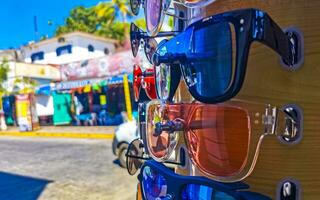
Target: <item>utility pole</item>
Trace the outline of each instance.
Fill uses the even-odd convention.
[[[38,27],[37,16],[34,16],[34,28],[35,38],[35,42],[38,40],[39,36]]]

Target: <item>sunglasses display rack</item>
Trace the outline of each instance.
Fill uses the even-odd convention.
[[[140,105],[138,123],[140,138],[130,144],[127,153],[127,167],[129,174],[139,173],[138,180],[137,199],[277,199],[281,200],[318,199],[320,191],[320,147],[320,96],[318,92],[320,88],[320,71],[318,67],[320,63],[320,28],[315,24],[320,18],[320,2],[315,0],[291,0],[287,1],[271,0],[264,1],[250,0],[220,0],[188,1],[180,2],[174,1],[130,0],[136,14],[139,6],[143,7],[146,17],[147,31],[143,32],[136,25],[131,25],[131,42],[133,54],[136,55],[142,40],[145,53],[150,63],[150,68],[145,71],[134,65],[134,94]],[[166,15],[175,17],[175,30],[170,32],[159,31]],[[167,37],[157,45],[152,39],[157,37]],[[155,13],[149,13],[151,8]]]

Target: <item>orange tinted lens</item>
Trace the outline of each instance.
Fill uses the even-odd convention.
[[[174,137],[174,133],[170,133],[166,131],[162,131],[162,133],[156,136],[154,135],[157,122],[158,123],[165,123],[169,120],[173,120],[180,117],[180,112],[181,106],[177,105],[151,105],[153,106],[149,106],[147,116],[148,114],[147,121],[147,133],[148,147],[151,154],[156,157],[159,158],[167,157],[172,151],[174,147],[172,145],[172,141]]]
[[[246,163],[248,153],[250,130],[250,122],[246,111],[236,107],[209,105],[199,105],[195,107],[191,118],[188,124],[188,132],[184,134],[186,135],[189,153],[199,169],[211,175],[220,176],[230,176],[241,172]]]

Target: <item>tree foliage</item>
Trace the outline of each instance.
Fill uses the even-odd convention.
[[[104,37],[112,38],[118,40],[122,42],[128,37],[130,24],[128,21],[131,20],[133,15],[130,10],[129,5],[129,0],[110,0],[105,2],[101,2],[95,6],[88,8],[81,6],[75,8],[71,10],[70,14],[65,20],[65,24],[57,27],[56,31],[56,35],[60,35],[66,33],[77,31],[87,32],[88,33],[98,35]],[[145,30],[146,24],[144,18],[140,18],[134,21],[139,27]],[[171,16],[168,21],[169,26],[173,27],[173,21]],[[49,21],[48,24],[52,24],[54,22]]]
[[[129,10],[128,0],[111,0],[111,1],[97,4],[98,5],[88,8],[81,6],[75,8],[71,10],[70,15],[65,20],[65,24],[60,26],[56,30],[56,35],[60,35],[66,33],[77,31],[80,31],[98,35],[115,39],[122,41],[126,38],[126,34],[128,34],[129,27],[129,23],[126,23],[128,17],[133,16]],[[116,19],[121,18],[121,21]]]
[[[4,57],[2,61],[0,61],[0,92],[1,94],[7,91],[6,90],[6,89],[4,85],[4,83],[7,79],[9,77],[7,76],[10,69],[8,60],[5,58]]]

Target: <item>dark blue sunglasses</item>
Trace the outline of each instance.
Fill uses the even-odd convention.
[[[152,160],[148,160],[143,166],[138,177],[141,187],[143,199],[148,200],[164,199],[171,200],[175,199],[188,200],[200,199],[203,200],[255,200],[270,200],[271,198],[260,194],[248,191],[249,187],[247,184],[241,182],[231,183],[221,183],[202,177],[184,176],[176,174],[171,170],[163,165]]]
[[[279,54],[286,65],[293,66],[299,62],[299,56],[298,52],[300,52],[299,38],[295,32],[285,32],[272,20],[268,14],[260,10],[254,9],[245,9],[243,10],[237,10],[216,15],[203,19],[192,24],[183,32],[171,39],[159,45],[152,58],[154,64],[160,68],[164,65],[171,65],[170,70],[177,71],[181,70],[187,85],[191,94],[196,100],[207,103],[216,103],[228,100],[236,95],[240,90],[244,81],[250,46],[253,41],[257,41],[269,47]],[[180,65],[180,69],[176,67],[172,67],[172,63]],[[174,77],[175,80],[180,77]]]

